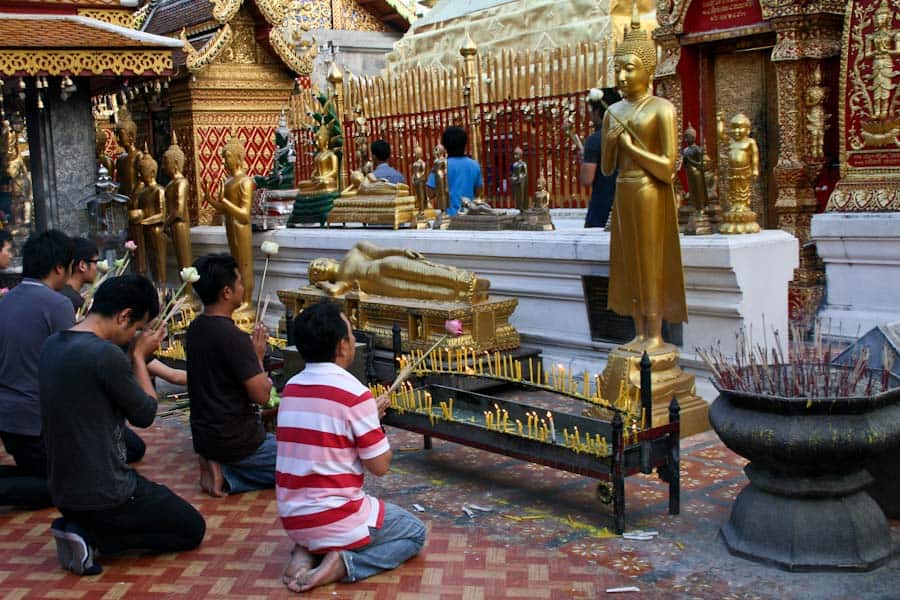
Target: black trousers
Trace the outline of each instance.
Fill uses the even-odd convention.
[[[0,506],[20,506],[30,508],[42,508],[53,506],[47,486],[47,456],[42,437],[0,432],[0,435],[7,453],[13,457],[16,467],[0,465]],[[126,426],[124,433],[124,438],[126,449],[126,461],[129,463],[139,461],[145,454],[146,446],[142,439],[132,430]]]
[[[202,516],[194,507],[167,488],[137,475],[137,486],[132,496],[124,504],[108,509],[88,511],[64,510],[60,511],[67,520],[74,521],[88,532],[91,544],[104,554],[115,554],[129,550],[145,550],[157,553],[185,551],[193,549],[200,545],[205,534],[206,525]]]

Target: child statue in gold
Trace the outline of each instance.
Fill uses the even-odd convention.
[[[728,159],[728,180],[727,193],[728,209],[723,216],[723,221],[719,228],[720,233],[729,234],[755,233],[760,231],[756,213],[750,209],[753,182],[759,175],[759,156],[757,144],[749,135],[751,127],[749,119],[742,113],[737,113],[730,122],[730,130],[727,134],[721,114],[717,115],[717,131],[721,140],[728,143],[727,151]]]
[[[173,244],[179,270],[192,265],[192,257],[190,235],[189,199],[190,188],[189,183],[182,172],[185,161],[185,155],[178,145],[177,136],[173,130],[172,135],[172,143],[163,155],[163,171],[172,179],[165,189],[166,219],[165,228]]]
[[[318,150],[314,157],[314,169],[311,179],[299,182],[298,189],[303,194],[337,192],[338,188],[339,161],[337,156],[329,147],[331,136],[328,126],[322,125],[316,135]]]
[[[672,184],[678,156],[674,106],[668,100],[651,95],[649,87],[656,65],[656,48],[646,33],[641,31],[635,9],[630,30],[614,53],[614,68],[617,85],[624,99],[611,105],[604,118],[602,129],[603,140],[601,167],[604,176],[618,172],[611,227],[610,272],[608,307],[618,314],[633,316],[637,336],[624,347],[635,352],[662,350],[664,346],[661,333],[663,318],[671,323],[687,322],[687,314],[676,208]]]
[[[368,294],[397,298],[475,303],[486,298],[490,282],[476,277],[475,273],[428,261],[422,254],[410,249],[382,248],[365,241],[356,244],[340,262],[326,258],[319,258],[312,261],[309,268],[309,282],[335,297],[356,289]]]
[[[254,314],[252,303],[254,284],[251,213],[255,182],[244,172],[244,161],[245,153],[243,143],[237,137],[230,137],[222,151],[224,165],[229,177],[214,196],[209,197],[209,202],[218,212],[223,213],[230,252],[237,262],[244,288],[242,304],[235,312],[236,318]]]
[[[137,164],[140,186],[136,194],[136,204],[138,208],[130,212],[131,222],[140,226],[143,235],[137,240],[138,248],[143,244],[153,280],[160,285],[164,285],[166,281],[166,238],[164,230],[166,217],[165,189],[157,182],[158,164],[148,152],[144,152],[141,156]]]

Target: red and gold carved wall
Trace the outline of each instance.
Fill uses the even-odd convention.
[[[897,84],[900,80],[900,17],[897,3],[886,0],[879,2],[852,0],[846,12],[842,47],[839,114],[841,135],[840,144],[841,180],[829,199],[827,211],[860,212],[900,211],[900,91]]]

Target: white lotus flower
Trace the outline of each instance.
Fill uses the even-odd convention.
[[[121,259],[116,259],[114,262],[114,266],[117,268],[121,268],[124,264],[125,263],[125,259],[123,258],[119,258]]]
[[[588,95],[587,100],[588,102],[592,102],[596,103],[601,101],[603,97],[603,94],[601,90],[597,88],[591,88]]]
[[[191,266],[183,268],[180,272],[180,277],[184,283],[192,283],[197,282],[200,278],[199,273],[196,268]]]
[[[107,260],[100,260],[96,263],[97,269],[100,273],[106,273],[109,269],[109,265]]]
[[[276,242],[266,240],[261,245],[261,251],[268,256],[272,256],[277,254],[279,250],[279,246]]]

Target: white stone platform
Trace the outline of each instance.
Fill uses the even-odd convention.
[[[811,226],[811,237],[816,244],[818,253],[826,265],[826,290],[825,303],[819,315],[824,331],[831,336],[843,340],[853,340],[878,325],[883,325],[900,319],[900,213],[835,213],[814,214]]]
[[[308,263],[317,256],[339,259],[361,238],[385,247],[408,247],[423,252],[429,259],[474,271],[491,281],[491,294],[517,297],[520,303],[511,321],[521,334],[523,344],[541,348],[548,363],[561,363],[571,370],[601,372],[613,343],[591,340],[581,276],[608,276],[609,234],[599,229],[582,230],[578,214],[570,219],[553,217],[559,230],[553,232],[404,230],[349,228],[319,228],[283,229],[254,235],[256,248],[265,240],[275,240],[282,249],[270,265],[265,291],[273,295],[268,321],[272,322],[283,313],[274,292],[306,285]],[[694,351],[721,341],[724,350],[733,353],[735,334],[743,325],[761,341],[764,319],[769,335],[773,326],[783,332],[787,331],[787,285],[798,262],[797,240],[780,230],[767,230],[758,234],[735,236],[682,236],[682,242],[689,320],[683,327],[683,368],[698,375],[698,391],[710,403],[716,395],[705,377],[707,372]],[[195,256],[227,250],[224,228],[199,227],[191,229]],[[257,286],[262,271],[264,256],[256,251]]]

